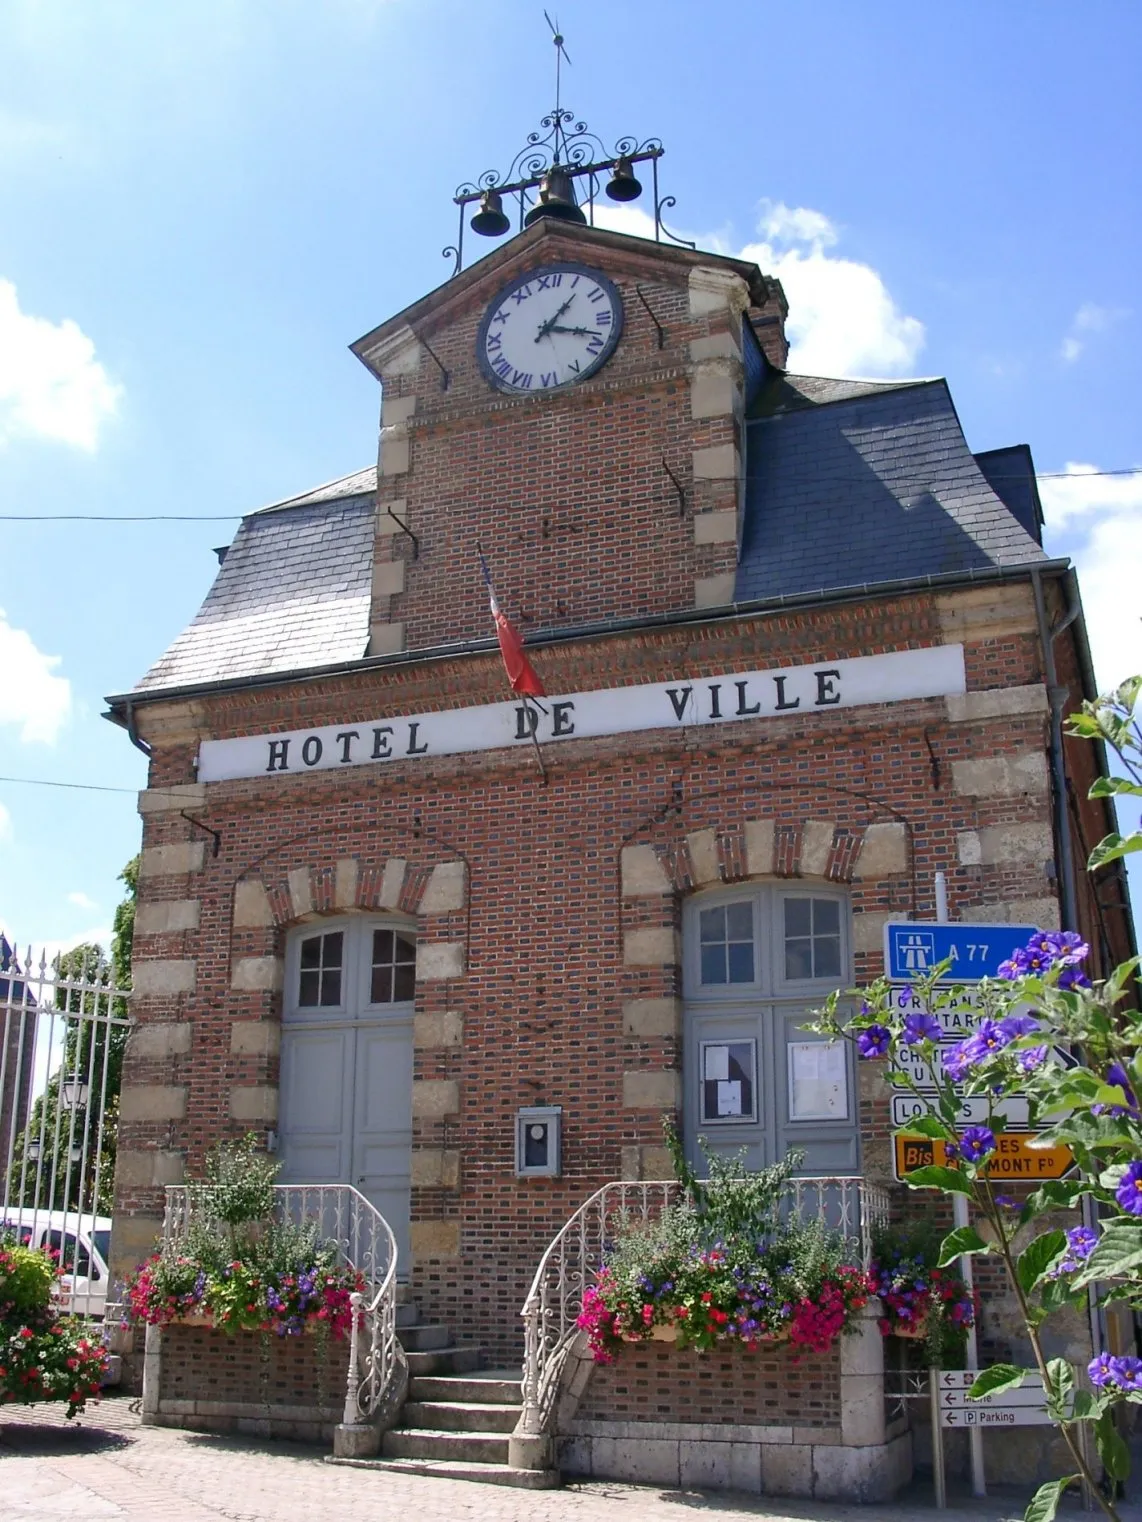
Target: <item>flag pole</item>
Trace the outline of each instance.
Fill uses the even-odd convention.
[[[488,566],[484,556],[481,542],[477,541],[476,547],[482,574],[488,589],[491,608],[510,686],[522,700],[537,764],[544,787],[548,785],[548,776],[542,757],[538,741],[538,714],[545,711],[536,699],[534,691],[518,691],[528,677],[540,694],[545,692],[542,684],[532,669],[522,649],[522,641],[500,610]],[[533,712],[532,702],[538,712]],[[516,669],[513,675],[513,660]]]
[[[529,720],[529,726],[536,759],[542,781],[542,785],[546,787],[548,783],[548,776],[538,742],[537,734],[538,722],[538,715],[534,716],[534,724],[532,719],[531,703],[535,700],[526,694],[522,697]],[[536,707],[540,707],[537,702]]]

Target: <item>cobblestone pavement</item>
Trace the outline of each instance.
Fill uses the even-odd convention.
[[[1021,1515],[1021,1500],[991,1500],[937,1513],[922,1489],[902,1505],[858,1507],[685,1492],[610,1483],[571,1484],[559,1491],[537,1492],[326,1465],[320,1450],[287,1444],[223,1438],[141,1426],[132,1402],[123,1397],[106,1399],[72,1424],[50,1406],[4,1411],[0,1423],[0,1518],[5,1522],[289,1522],[347,1522],[350,1518],[387,1519],[415,1515],[417,1522],[635,1522],[682,1522],[689,1513],[708,1512],[720,1522],[991,1522]],[[1142,1522],[1142,1507],[1125,1509],[1123,1522]]]

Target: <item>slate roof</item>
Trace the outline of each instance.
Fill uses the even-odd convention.
[[[1020,566],[1048,560],[1039,546],[988,483],[966,443],[947,385],[942,379],[914,382],[851,382],[776,374],[761,392],[747,424],[745,518],[734,600],[740,602],[991,568]]]
[[[1033,533],[1033,466],[1025,446],[980,457],[1008,501],[1001,500],[968,447],[944,380],[867,381],[788,375],[772,370],[755,399],[746,423],[746,481],[743,541],[733,600],[743,603],[829,592],[922,578],[1048,562]],[[376,470],[372,466],[246,516],[198,615],[135,688],[137,694],[298,672],[362,660],[368,645]],[[1009,492],[1004,483],[1017,473],[1021,477]]]
[[[1041,544],[1044,518],[1031,452],[1026,443],[976,454],[975,458],[989,484],[1036,541]]]
[[[374,472],[364,471],[244,519],[199,613],[136,687],[137,693],[257,676],[276,675],[362,658],[367,648],[374,530]],[[356,484],[350,493],[334,490],[348,481]]]

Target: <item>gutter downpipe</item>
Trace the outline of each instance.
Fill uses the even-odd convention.
[[[131,743],[146,756],[150,758],[152,754],[151,746],[139,736],[135,714],[135,706],[131,700],[127,699],[124,704],[127,733]]]
[[[1067,693],[1058,683],[1054,654],[1054,642],[1077,618],[1081,605],[1068,584],[1066,591],[1066,610],[1053,627],[1048,625],[1041,571],[1032,567],[1031,574],[1040,638],[1043,650],[1050,708],[1050,761],[1055,810],[1055,833],[1059,858],[1062,929],[1078,931],[1077,892],[1067,799],[1065,763],[1062,729],[1062,712]],[[1088,1324],[1090,1329],[1092,1352],[1096,1358],[1106,1345],[1106,1336],[1095,1284],[1088,1287]],[[1081,1212],[1083,1225],[1092,1230],[1098,1230],[1096,1210],[1089,1195],[1083,1195]]]
[[[1067,591],[1067,607],[1060,619],[1051,627],[1048,621],[1040,567],[1032,567],[1030,571],[1040,640],[1043,651],[1050,715],[1050,741],[1049,750],[1054,806],[1054,830],[1059,869],[1062,929],[1078,930],[1077,895],[1073,847],[1067,810],[1066,774],[1062,727],[1064,706],[1068,689],[1059,686],[1053,644],[1078,616],[1080,605]]]

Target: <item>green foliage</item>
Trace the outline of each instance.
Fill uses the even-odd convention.
[[[224,1223],[234,1232],[241,1225],[268,1220],[273,1214],[275,1185],[281,1165],[266,1153],[256,1133],[248,1132],[239,1140],[219,1143],[207,1156],[205,1167],[205,1183],[195,1187],[196,1202],[207,1219]]]
[[[0,1243],[0,1404],[66,1400],[68,1419],[82,1410],[88,1397],[98,1393],[106,1367],[104,1348],[88,1340],[82,1323],[59,1315],[50,1295],[57,1272],[47,1254],[6,1240]]]
[[[742,1154],[728,1158],[708,1148],[704,1137],[697,1140],[707,1168],[707,1178],[700,1181],[687,1160],[673,1120],[667,1116],[662,1127],[676,1176],[685,1188],[695,1218],[696,1240],[701,1244],[723,1243],[743,1238],[750,1242],[778,1228],[791,1179],[804,1160],[804,1153],[794,1148],[782,1161],[757,1171],[748,1170]]]
[[[1054,1522],[1059,1502],[1068,1486],[1079,1481],[1082,1477],[1076,1473],[1057,1480],[1048,1482],[1038,1488],[1024,1515],[1024,1522]]]
[[[1142,676],[1133,676],[1114,692],[1084,703],[1081,712],[1070,717],[1068,732],[1073,735],[1100,741],[1115,752],[1125,775],[1097,778],[1088,792],[1091,798],[1133,796],[1142,798],[1142,728],[1135,717],[1142,689]],[[1124,837],[1116,831],[1111,831],[1090,852],[1088,867],[1094,870],[1142,849],[1142,830]]]
[[[0,1322],[48,1311],[56,1272],[50,1260],[43,1252],[19,1245],[12,1238],[0,1243]]]
[[[971,1398],[976,1399],[1021,1387],[1025,1378],[1026,1370],[1009,1364],[996,1364],[981,1372],[972,1384],[969,1394]]]

